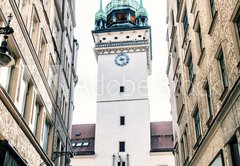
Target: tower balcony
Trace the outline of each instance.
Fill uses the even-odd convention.
[[[134,40],[133,41],[117,42],[100,43],[98,43],[94,46],[97,48],[112,47],[126,46],[139,45],[148,45],[149,43],[149,41],[147,40],[137,40],[139,41]]]

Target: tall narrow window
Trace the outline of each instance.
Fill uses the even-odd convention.
[[[201,136],[201,129],[200,120],[200,116],[198,107],[197,107],[193,116],[194,120],[195,128],[196,139],[198,140]]]
[[[119,152],[125,152],[125,142],[119,142]]]
[[[47,43],[45,35],[43,31],[42,29],[40,42],[39,49],[39,55],[38,53],[39,59],[43,68],[46,66],[44,66],[45,64],[46,53],[47,47]]]
[[[209,84],[207,80],[205,87],[206,97],[208,109],[208,117],[209,119],[212,115],[212,105],[211,94]]]
[[[231,152],[232,164],[235,166],[240,165],[240,160],[239,151],[239,147],[236,136],[231,140],[231,142],[229,144]]]
[[[124,86],[120,86],[120,92],[123,93],[124,91]]]
[[[43,149],[45,152],[46,154],[48,150],[49,138],[50,130],[50,126],[48,122],[46,121],[48,120],[45,120],[44,127],[44,131],[43,135],[44,133],[43,137],[44,135],[43,140]]]
[[[125,162],[123,161],[119,162],[118,161],[118,166],[125,166]]]
[[[184,150],[185,156],[185,161],[187,159],[189,155],[188,142],[187,132],[186,129],[183,135],[184,148],[185,152]]]
[[[180,162],[179,153],[179,149],[177,144],[179,143],[176,143],[177,147],[176,145],[175,156],[175,160],[176,166],[180,166]]]
[[[40,21],[38,17],[38,15],[34,4],[33,11],[31,25],[30,35],[32,40],[32,41],[33,44],[36,50],[37,46],[37,45],[39,33],[39,27]]]
[[[210,0],[210,6],[211,10],[212,18],[214,18],[216,11],[215,4],[214,0]]]
[[[24,116],[24,110],[25,112],[27,98],[29,85],[28,80],[27,82],[26,78],[23,77],[20,84],[19,98],[18,103],[18,109],[21,115]]]
[[[203,42],[202,33],[200,25],[199,26],[198,30],[197,33],[198,31],[199,41],[200,50],[202,53],[203,47]]]
[[[11,67],[0,67],[0,83],[3,87],[5,90],[9,92],[11,83],[11,80],[13,68]]]
[[[240,44],[240,9],[239,7],[238,12],[234,21],[236,25],[236,27],[238,38],[239,46]]]
[[[184,165],[186,156],[185,155],[185,150],[183,137],[180,142],[181,144],[181,149],[182,153],[181,157],[182,161],[182,165]]]
[[[187,10],[185,10],[185,13],[183,18],[183,22],[184,32],[186,33],[188,29],[188,23],[189,25],[188,21]]]
[[[120,119],[120,125],[125,125],[125,116],[121,116]]]
[[[34,110],[33,125],[33,132],[36,137],[37,134],[37,130],[39,119],[40,112],[41,108],[41,105],[36,101],[34,105]]]
[[[223,52],[222,51],[219,57],[220,72],[222,81],[222,84],[224,89],[228,86],[227,75],[227,71],[224,58]]]
[[[194,74],[193,63],[192,59],[192,55],[191,54],[189,59],[188,66],[188,70],[189,78],[190,82],[193,82]]]

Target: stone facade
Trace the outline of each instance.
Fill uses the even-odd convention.
[[[14,29],[14,33],[10,35],[8,41],[9,47],[15,60],[15,65],[12,67],[0,67],[0,103],[1,107],[0,126],[0,140],[8,141],[9,145],[18,152],[18,157],[24,159],[27,164],[33,166],[42,164],[51,165],[64,165],[65,161],[65,157],[58,157],[55,152],[63,152],[71,151],[71,145],[69,135],[71,130],[71,126],[73,107],[73,94],[74,88],[77,82],[76,67],[78,43],[74,38],[75,16],[75,0],[59,0],[61,1],[47,0],[40,1],[36,0],[0,0],[0,27],[4,27],[7,22],[7,16],[11,13],[13,17],[10,26]],[[0,38],[2,41],[2,34]]]
[[[226,165],[232,165],[233,160],[231,152],[232,144],[236,138],[238,141],[238,148],[240,143],[238,137],[240,120],[239,116],[240,104],[239,106],[240,84],[240,50],[239,17],[239,12],[240,0],[182,0],[176,1],[172,0],[168,0],[168,31],[167,38],[169,46],[169,61],[167,71],[170,84],[171,94],[171,101],[173,121],[176,165],[211,165],[219,159],[218,156],[222,156],[222,162]]]

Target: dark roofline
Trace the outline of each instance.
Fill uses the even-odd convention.
[[[74,156],[82,156],[91,155],[95,155],[95,152],[93,151],[83,151],[79,152],[74,152]]]
[[[154,149],[150,151],[151,153],[158,152],[174,152],[174,148],[162,148],[160,149]]]

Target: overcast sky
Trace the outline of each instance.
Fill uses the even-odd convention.
[[[73,124],[95,123],[96,119],[96,91],[97,71],[97,64],[93,50],[94,44],[91,32],[94,28],[94,22],[95,14],[99,9],[99,4],[100,0],[88,0],[84,1],[80,0],[76,0],[76,18],[77,26],[75,29],[75,38],[79,41],[78,62],[77,72],[79,80],[75,90],[75,108],[73,116]],[[152,29],[152,50],[153,48],[152,74],[149,78],[149,95],[150,103],[151,121],[165,121],[172,120],[170,110],[171,112],[168,82],[166,74],[166,70],[168,53],[166,38],[166,32],[167,28],[166,21],[166,8],[167,10],[166,0],[163,0],[156,2],[156,0],[143,0],[143,4],[148,12],[149,24]],[[104,10],[105,6],[112,0],[103,0]]]

